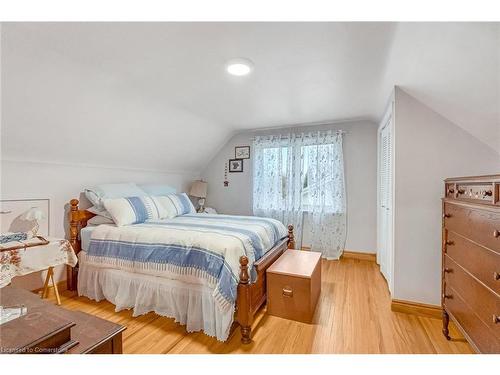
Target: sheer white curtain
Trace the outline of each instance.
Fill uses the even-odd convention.
[[[342,132],[327,131],[302,134],[291,134],[284,136],[255,137],[254,144],[253,211],[255,215],[276,218],[284,223],[294,225],[297,244],[301,247],[304,218],[310,222],[311,250],[321,252],[325,258],[338,259],[344,248],[346,233],[346,209],[342,141]]]

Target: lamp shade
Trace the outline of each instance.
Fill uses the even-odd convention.
[[[22,219],[31,221],[34,220],[42,220],[45,216],[43,211],[37,207],[33,207],[28,210],[22,215]]]
[[[194,197],[202,198],[206,198],[207,192],[207,187],[208,183],[203,181],[197,180],[198,181],[194,181],[191,187],[190,192],[189,194]]]

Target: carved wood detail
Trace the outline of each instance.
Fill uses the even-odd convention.
[[[450,341],[449,321],[452,320],[475,350],[482,353],[500,353],[500,337],[497,324],[493,317],[500,313],[500,285],[496,276],[500,269],[500,236],[495,236],[500,229],[500,175],[452,178],[445,180],[445,195],[442,201],[442,309],[443,335]]]
[[[86,210],[80,210],[78,206],[79,204],[78,199],[73,199],[70,201],[69,222],[69,240],[76,254],[80,253],[81,247],[80,230],[86,226],[89,219],[96,215]],[[75,267],[67,266],[67,290],[76,290],[77,286],[78,264]]]
[[[288,249],[295,249],[296,244],[295,242],[294,229],[293,225],[288,225]]]

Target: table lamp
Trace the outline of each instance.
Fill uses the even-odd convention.
[[[28,210],[22,215],[22,219],[25,220],[30,221],[34,221],[34,226],[31,230],[34,237],[36,236],[39,229],[39,221],[45,218],[45,215],[43,211],[37,207],[33,207]]]
[[[199,198],[198,202],[199,206],[197,212],[200,213],[204,212],[204,208],[205,200],[207,192],[207,187],[208,183],[202,180],[196,180],[198,181],[194,181],[192,185],[189,193],[191,196]]]

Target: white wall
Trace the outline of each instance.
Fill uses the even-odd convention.
[[[500,155],[494,150],[414,98],[399,88],[395,89],[395,199],[394,203],[395,227],[394,291],[393,298],[437,305],[440,305],[441,271],[441,199],[443,195],[443,180],[448,177],[500,173]]]
[[[46,198],[50,199],[50,236],[66,238],[68,201],[73,198],[81,198],[83,208],[88,207],[88,202],[81,194],[84,188],[97,184],[106,183],[132,182],[141,183],[162,183],[171,185],[179,191],[188,191],[190,183],[200,177],[196,174],[172,174],[153,171],[109,168],[63,164],[37,163],[8,160],[1,160],[1,199],[25,199]],[[27,289],[34,289],[42,286],[42,273],[38,273],[15,278],[12,284],[21,286]],[[57,279],[65,279],[64,267],[59,267],[56,271]]]
[[[199,177],[199,160],[186,150],[186,143],[179,142],[179,125],[189,134],[191,126],[201,126],[212,135],[212,144],[207,140],[198,146],[197,152],[207,155],[227,131],[193,114],[170,107],[171,102],[146,99],[141,87],[127,87],[113,74],[81,61],[77,61],[53,49],[58,45],[54,41],[41,45],[32,41],[33,34],[23,32],[20,24],[2,25],[1,33],[1,130],[0,199],[50,198],[50,227],[52,236],[65,237],[67,220],[66,207],[70,199],[77,198],[85,187],[102,183],[126,182],[170,184],[180,191],[187,191],[190,182]],[[13,283],[29,289],[41,287],[41,273],[13,279]],[[56,270],[56,278],[65,278],[62,267]]]
[[[252,160],[244,160],[244,173],[228,173],[229,187],[223,187],[225,163],[230,159],[234,158],[234,147],[241,145],[252,145],[252,139],[255,135],[272,134],[286,134],[291,131],[297,132],[330,129],[342,129],[347,131],[344,140],[344,155],[347,201],[347,213],[348,229],[346,246],[347,250],[376,253],[376,199],[377,125],[368,121],[354,121],[328,125],[272,129],[249,131],[235,135],[223,146],[202,172],[202,176],[208,183],[207,205],[215,208],[222,213],[248,215],[252,215]],[[306,225],[304,231],[304,245],[308,244],[308,233]]]

